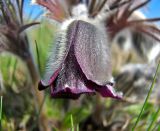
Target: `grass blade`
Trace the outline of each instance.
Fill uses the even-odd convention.
[[[41,66],[40,55],[37,41],[35,41],[36,50],[37,60],[39,72],[41,75]]]
[[[72,114],[70,120],[71,118],[71,131],[74,131],[74,125],[73,121],[73,117]]]
[[[146,98],[141,110],[139,115],[132,129],[132,131],[134,131],[136,127],[139,122],[143,112],[145,108],[149,98],[153,89],[156,82],[156,78],[159,70],[160,61],[157,67],[156,72],[153,79],[151,86]]]
[[[160,125],[159,123],[158,130],[159,131],[160,131]]]
[[[2,131],[2,108],[3,96],[1,96],[0,99],[0,131]]]
[[[152,128],[154,123],[157,121],[160,110],[160,106],[155,114],[153,119],[147,130],[148,131],[150,131]]]
[[[79,125],[77,125],[77,130],[75,131],[79,131]]]

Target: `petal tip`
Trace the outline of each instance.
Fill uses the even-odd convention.
[[[112,87],[114,86],[112,86],[108,84],[109,85],[103,86],[101,87],[96,89],[101,95],[103,97],[109,97],[117,99],[122,99],[123,97],[123,93],[121,92],[116,92],[114,88]]]
[[[46,85],[42,82],[44,81],[40,81],[38,84],[38,88],[40,91],[45,89],[49,86],[44,86]]]
[[[91,90],[86,88],[87,89],[80,89],[68,87],[64,88],[60,90],[54,90],[56,89],[52,87],[51,90],[51,94],[52,98],[62,98],[73,99],[77,99],[83,94],[93,94],[91,95],[95,94],[95,91]]]

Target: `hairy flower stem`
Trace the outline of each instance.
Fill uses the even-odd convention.
[[[38,120],[39,124],[38,122],[41,131],[50,131],[49,127],[48,126],[48,121],[46,117],[45,108],[42,108],[44,97],[44,93],[39,91],[37,87],[38,87],[38,85],[39,75],[33,60],[32,56],[31,56],[26,60],[26,64],[30,75],[32,80],[33,86],[34,87],[32,87],[35,99],[35,103],[37,114],[39,115],[38,118],[39,118]]]
[[[96,103],[95,107],[94,116],[96,118],[94,118],[98,123],[100,126],[102,123],[102,118],[103,120],[102,116],[103,110],[104,105],[103,107],[104,104],[102,100],[100,95],[97,95],[96,98]]]

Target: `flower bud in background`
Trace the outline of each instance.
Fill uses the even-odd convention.
[[[24,24],[23,17],[23,0],[22,2],[16,1],[11,1],[13,0],[8,1],[2,0],[1,3],[1,11],[0,16],[1,20],[0,27],[0,52],[6,51],[11,53],[21,58],[22,59],[26,59],[29,57],[31,57],[29,46],[29,44],[27,36],[23,31],[29,27],[35,24],[39,24],[38,23]]]
[[[146,18],[140,9],[142,9],[146,6],[152,1],[150,0],[143,0],[139,1],[131,0],[129,2],[115,10],[106,20],[106,28],[109,33],[112,43],[113,44],[111,45],[116,44],[120,47],[120,51],[115,51],[118,52],[128,52],[126,51],[132,52],[133,50],[137,51],[135,52],[139,58],[135,58],[137,59],[141,58],[142,60],[140,61],[151,62],[152,62],[156,60],[160,51],[159,45],[160,37],[159,39],[160,31],[158,27],[155,23],[156,22],[160,21],[160,18]],[[118,2],[123,1],[121,0]]]

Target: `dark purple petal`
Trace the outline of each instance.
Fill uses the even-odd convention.
[[[109,47],[106,36],[105,31],[97,26],[91,24],[83,21],[78,21],[77,24],[78,24],[77,31],[75,35],[76,38],[74,42],[75,52],[76,57],[79,64],[83,72],[89,80],[91,80],[97,83],[98,84],[103,85],[107,83],[111,78],[111,70],[112,72],[111,65],[111,61]]]
[[[74,54],[74,46],[75,45],[71,44],[72,45],[64,63],[63,63],[61,71],[60,70],[59,74],[55,80],[56,81],[53,81],[51,88],[51,93],[52,97],[57,98],[70,98],[75,99],[79,97],[81,95],[79,94],[87,93],[91,94],[95,93],[95,89],[94,88],[90,88],[86,87],[85,82],[84,82],[86,77],[85,76],[82,71],[78,64],[78,63]]]
[[[106,97],[110,97],[118,99],[121,99],[122,98],[122,94],[120,91],[119,93],[115,92],[114,88],[112,87],[114,86],[109,85],[109,84],[105,86],[100,86],[92,82],[91,83],[91,84],[85,86],[83,83],[81,86],[79,82],[79,86],[73,87],[69,86],[71,87],[66,86],[58,87],[51,86],[51,94],[53,98],[68,98],[75,99],[79,98],[81,94],[95,94],[97,90],[98,94],[99,92],[101,96]]]
[[[86,87],[83,83],[79,82],[77,86],[76,84],[76,87],[70,87],[72,86],[68,87],[67,85],[65,86],[59,87],[55,87],[51,86],[51,94],[53,98],[68,98],[75,99],[79,98],[81,94],[86,94],[84,93],[91,94],[95,94],[95,90],[92,90]],[[70,82],[73,83],[75,82]]]
[[[102,95],[100,96],[106,97],[110,97],[118,99],[121,99],[123,95],[122,92],[115,92],[114,88],[112,87],[114,86],[108,85],[104,86],[101,87],[96,89],[96,91],[100,93]]]
[[[101,94],[101,96],[106,97],[110,97],[118,99],[121,99],[123,94],[120,92],[115,92],[114,88],[113,87],[113,83],[110,83],[106,85],[102,86],[101,85],[97,85],[97,84],[93,82],[88,80],[86,83],[87,87],[90,88],[94,88],[97,92]]]

